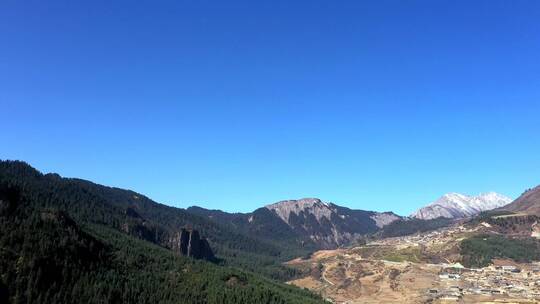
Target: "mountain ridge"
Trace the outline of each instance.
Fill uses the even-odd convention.
[[[324,303],[320,296],[280,282],[271,275],[280,276],[282,280],[294,274],[294,270],[283,266],[280,257],[285,249],[239,233],[178,208],[162,205],[132,191],[109,187],[78,179],[63,178],[56,174],[43,174],[26,163],[17,161],[0,161],[0,266],[0,303],[166,303],[276,303]],[[213,262],[194,258],[213,257],[204,237],[215,249],[220,260]]]
[[[391,212],[380,212],[350,209],[328,202],[324,202],[317,198],[303,198],[297,199],[285,200],[266,205],[250,213],[229,213],[218,210],[210,210],[195,206],[187,208],[188,211],[221,222],[226,222],[230,225],[249,232],[273,242],[295,242],[304,248],[325,249],[332,249],[347,245],[362,236],[373,233],[401,217]]]
[[[427,220],[435,219],[439,217],[455,219],[470,217],[480,213],[481,212],[498,208],[508,204],[513,200],[503,195],[493,192],[482,193],[482,194],[475,196],[471,196],[453,192],[445,194],[433,202],[419,209],[410,215],[410,217]]]
[[[0,182],[6,182],[13,186],[25,189],[31,184],[32,195],[40,198],[39,208],[54,208],[65,212],[78,222],[106,225],[134,237],[171,249],[178,248],[182,228],[196,229],[207,241],[216,258],[231,266],[239,266],[245,269],[263,272],[269,277],[278,278],[291,276],[291,271],[280,263],[294,256],[305,254],[307,250],[298,245],[280,244],[263,240],[245,232],[237,230],[182,209],[158,203],[143,195],[133,191],[98,184],[78,178],[64,178],[57,174],[43,174],[23,161],[0,161]],[[0,203],[0,209],[10,208],[4,203]],[[266,266],[261,268],[261,264]]]
[[[515,200],[509,204],[500,208],[499,210],[514,212],[519,213],[525,213],[531,215],[536,215],[540,216],[540,185],[535,187],[527,190],[519,197]]]

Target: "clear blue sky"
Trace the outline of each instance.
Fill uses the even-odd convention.
[[[526,1],[130,1],[31,1],[9,0],[0,2],[0,159],[23,159],[42,171],[87,179],[104,184],[136,190],[162,203],[182,207],[195,204],[232,211],[249,211],[268,203],[288,198],[317,197],[353,208],[373,210],[391,210],[404,215],[447,192],[479,193],[493,190],[516,198],[525,188],[540,184],[540,1]]]

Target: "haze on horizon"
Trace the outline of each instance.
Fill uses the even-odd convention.
[[[116,2],[31,1],[31,5],[16,0],[0,4],[0,105],[2,120],[0,159],[24,160],[40,170],[138,191],[159,202],[180,207],[195,205],[228,211],[248,212],[275,201],[313,196],[354,209],[393,211],[403,216],[451,191],[472,195],[493,191],[515,198],[527,188],[540,184],[537,174],[540,170],[540,100],[540,1],[506,1],[378,1],[373,3],[309,1],[255,3],[247,1],[212,2],[208,1]]]

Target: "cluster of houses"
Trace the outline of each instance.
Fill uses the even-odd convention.
[[[483,296],[498,299],[527,300],[540,303],[540,264],[499,264],[479,269],[473,268],[466,268],[458,264],[426,264],[439,269],[437,286],[427,290],[427,297],[433,300],[439,300],[460,302],[464,297],[469,299],[473,296]],[[371,242],[370,245],[379,245],[393,246],[398,249],[413,246],[429,246],[444,244],[457,235],[476,230],[477,228],[472,230],[463,226],[452,226],[425,233],[400,237],[388,238]]]
[[[466,268],[459,264],[455,264],[441,268],[439,275],[440,285],[445,287],[429,289],[427,293],[430,298],[448,301],[458,301],[467,295],[482,295],[495,297],[504,297],[516,299],[540,299],[540,266],[533,264],[525,266],[527,269],[521,269],[514,265],[495,265],[480,269]]]
[[[471,230],[463,226],[451,226],[428,232],[411,235],[396,237],[387,238],[370,242],[369,245],[403,246],[406,245],[433,245],[445,243],[450,238],[454,235],[460,233],[471,231]]]

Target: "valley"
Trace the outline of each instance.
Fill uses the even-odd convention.
[[[309,259],[296,259],[287,263],[292,266],[309,270],[309,275],[289,282],[294,285],[312,290],[334,303],[500,303],[537,303],[540,299],[540,262],[517,262],[511,259],[497,258],[492,260],[489,266],[481,267],[466,267],[461,264],[463,258],[459,249],[463,240],[494,231],[492,226],[485,222],[474,225],[467,223],[459,223],[453,226],[426,233],[371,241],[364,245],[345,249],[315,252]]]
[[[303,1],[49,1],[2,1],[0,12],[0,122],[0,304],[345,304],[540,303],[540,64],[540,1]]]
[[[489,194],[480,199],[461,195],[444,195],[441,200],[452,217],[423,218],[399,216],[394,213],[352,209],[314,198],[281,201],[266,205],[249,213],[232,213],[195,207],[184,209],[163,205],[133,191],[109,187],[74,178],[65,178],[53,173],[44,174],[21,161],[0,161],[0,271],[0,300],[7,302],[66,303],[78,298],[90,303],[136,301],[174,303],[181,297],[192,303],[252,303],[528,303],[540,301],[540,218],[537,212],[539,187],[529,190],[511,204],[500,207],[501,195]],[[474,208],[461,204],[464,197],[478,205]],[[459,210],[473,214],[465,216]]]

